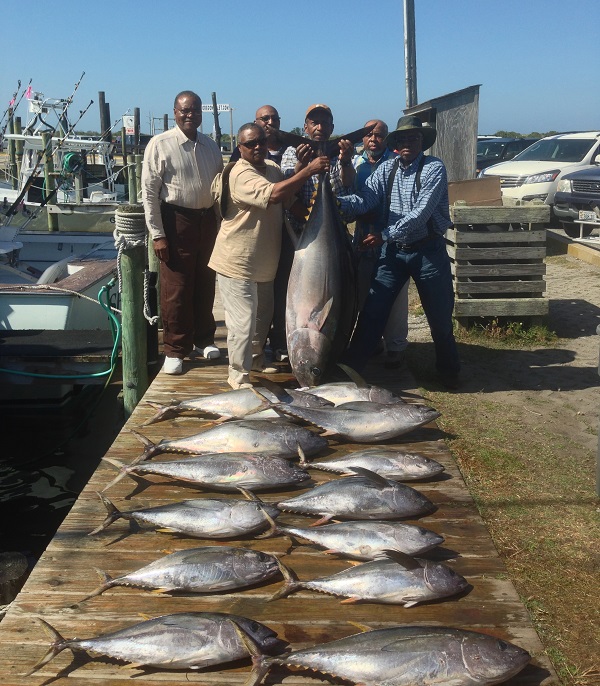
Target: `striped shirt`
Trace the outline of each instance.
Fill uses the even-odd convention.
[[[442,236],[452,224],[450,220],[447,177],[445,166],[441,160],[432,156],[425,156],[425,162],[421,174],[421,189],[417,194],[416,176],[423,153],[420,153],[415,160],[406,167],[400,164],[395,177],[391,194],[389,213],[385,229],[388,235],[388,240],[408,244],[412,244],[428,236],[427,222],[431,217],[435,225],[435,232]],[[338,198],[344,214],[349,221],[357,215],[366,213],[381,205],[385,206],[387,199],[387,186],[394,159],[389,159],[380,165],[367,180],[359,195],[350,195]]]
[[[160,209],[161,201],[190,209],[208,208],[212,206],[211,184],[214,178],[223,168],[222,156],[216,143],[206,135],[198,132],[196,141],[191,140],[177,127],[152,137],[145,150],[141,181],[142,189],[142,197],[147,225],[152,239],[165,236]]]

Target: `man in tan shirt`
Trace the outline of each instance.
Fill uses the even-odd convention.
[[[214,343],[216,326],[213,314],[215,274],[207,265],[217,233],[217,224],[210,187],[213,180],[223,167],[222,156],[215,142],[197,130],[202,121],[202,103],[198,95],[191,91],[183,91],[176,96],[174,104],[175,128],[152,137],[145,151],[142,175],[142,197],[147,225],[160,266],[160,299],[165,357],[163,371],[170,374],[181,374],[182,360],[195,349],[207,359],[215,359],[221,355]]]
[[[223,198],[222,177],[218,176],[213,183],[213,198],[224,209],[221,226],[209,264],[216,272],[225,314],[229,360],[228,383],[233,389],[250,386],[250,370],[262,370],[262,351],[269,329],[273,312],[273,283],[279,260],[284,202],[288,207],[296,200],[294,196],[309,177],[329,170],[329,160],[326,156],[316,158],[290,179],[284,181],[280,168],[267,158],[267,138],[263,128],[253,122],[242,126],[238,132],[238,147],[242,157],[231,170],[227,187]]]

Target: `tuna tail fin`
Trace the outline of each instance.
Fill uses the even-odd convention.
[[[148,459],[152,457],[160,451],[154,443],[149,439],[133,429],[129,429],[130,433],[131,433],[145,446],[145,450],[137,461],[142,461]]]
[[[120,518],[127,518],[127,515],[118,510],[114,504],[105,496],[101,493],[97,493],[99,497],[107,510],[108,514],[103,523],[87,535],[94,535],[104,530],[115,521]]]
[[[163,405],[150,401],[146,401],[146,404],[152,407],[157,410],[156,414],[140,426],[147,426],[155,423],[164,419],[169,418],[177,413],[174,408],[173,404],[169,405]]]
[[[299,456],[299,466],[303,468],[310,467],[311,463],[307,461],[305,452],[303,450],[300,444],[301,443],[297,443],[297,449]]]
[[[113,458],[103,457],[102,459],[111,464],[119,469],[118,475],[102,489],[102,493],[109,489],[121,480],[128,472],[129,467],[128,466]],[[135,461],[141,461],[142,457]]]
[[[230,619],[240,640],[246,648],[252,659],[253,667],[250,675],[244,686],[257,686],[262,683],[270,668],[268,661],[264,655],[260,651],[258,646],[252,638],[237,623],[234,619]]]
[[[44,629],[52,638],[53,642],[49,650],[44,656],[33,668],[23,675],[24,677],[28,677],[37,671],[59,654],[63,650],[68,647],[67,642],[60,633],[44,620],[37,616],[37,621],[41,624]]]
[[[255,537],[257,538],[269,538],[280,532],[274,520],[270,514],[266,510],[263,506],[262,502],[259,502],[258,505],[262,513],[266,520],[269,524],[269,528],[264,532]]]
[[[101,594],[106,590],[110,588],[115,585],[114,580],[112,577],[102,570],[95,568],[95,570],[100,577],[102,581],[101,585],[94,590],[93,592],[86,596],[75,605],[71,608],[76,608],[82,603],[88,600]]]
[[[286,597],[303,586],[294,572],[282,563],[280,559],[276,556],[274,556],[277,562],[279,568],[284,578],[284,584],[272,597],[268,599],[269,602],[275,600]]]

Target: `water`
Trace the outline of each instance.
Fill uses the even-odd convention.
[[[30,569],[43,552],[79,494],[116,437],[124,422],[121,402],[118,396],[121,389],[121,380],[117,377],[105,390],[100,386],[79,387],[76,393],[60,407],[42,409],[22,407],[0,406],[0,552],[19,552],[26,556]]]

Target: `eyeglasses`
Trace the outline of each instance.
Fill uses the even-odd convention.
[[[272,120],[273,121],[279,122],[280,121],[280,117],[276,115],[264,115],[266,116],[257,117],[257,119],[262,121],[266,123],[267,122]]]
[[[183,109],[177,108],[177,111],[181,113],[183,116],[187,116],[191,114],[195,115],[200,114],[201,114],[202,110],[198,108],[187,108]]]
[[[266,137],[260,138],[244,142],[240,142],[239,144],[248,149],[252,149],[259,146],[267,145],[267,141]]]

